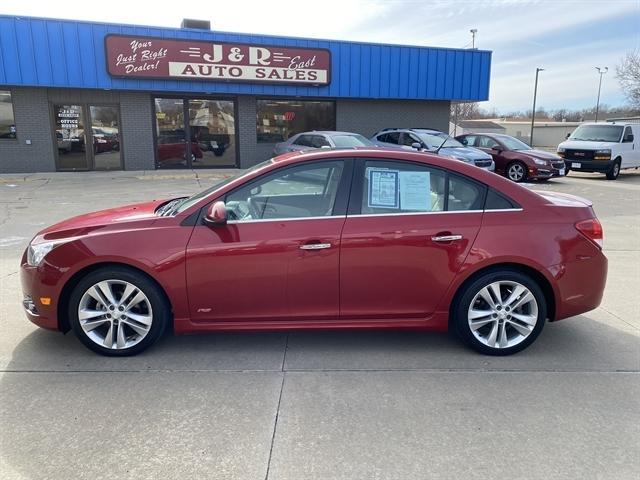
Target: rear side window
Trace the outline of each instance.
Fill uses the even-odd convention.
[[[480,184],[454,174],[449,174],[448,186],[448,194],[447,211],[456,211],[479,210],[483,210],[485,187]]]
[[[312,143],[312,136],[310,135],[300,135],[297,139],[293,141],[293,144],[301,146],[306,146],[310,147],[313,146]]]
[[[445,175],[444,171],[406,162],[380,161],[367,161],[365,165],[361,203],[361,214],[368,214],[427,212],[443,211],[445,196]]]
[[[519,206],[504,196],[493,190],[489,189],[487,193],[484,210],[501,210],[508,209],[519,208]]]
[[[377,137],[379,141],[387,143],[399,144],[400,133],[398,132],[390,132],[392,133],[387,133],[380,135]]]

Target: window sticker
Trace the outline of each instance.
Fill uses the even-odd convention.
[[[419,211],[431,211],[432,207],[431,203],[430,188],[430,172],[412,171],[401,171],[399,177],[400,203],[402,210]]]
[[[368,206],[375,208],[382,208],[399,209],[399,171],[395,170],[379,169],[367,169],[368,179]]]

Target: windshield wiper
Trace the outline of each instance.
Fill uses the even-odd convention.
[[[445,143],[450,139],[450,135],[447,135],[445,139],[441,144],[435,151],[435,154],[438,154],[440,150],[444,147]]]

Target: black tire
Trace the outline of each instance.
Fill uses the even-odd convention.
[[[615,180],[618,178],[620,171],[621,163],[620,159],[616,159],[618,160],[615,160],[612,166],[609,171],[606,172],[606,176],[607,180]]]
[[[517,183],[521,183],[527,180],[527,168],[525,164],[519,161],[514,161],[509,164],[505,170],[505,174],[508,179],[513,181]]]
[[[69,322],[74,333],[85,346],[95,352],[107,356],[129,356],[138,354],[152,345],[161,337],[171,318],[170,307],[160,287],[153,281],[145,275],[135,270],[118,266],[113,266],[99,269],[90,273],[80,280],[71,294],[68,307]],[[131,347],[115,349],[99,345],[87,335],[80,324],[79,313],[80,302],[83,296],[91,287],[104,280],[113,280],[127,282],[139,289],[147,298],[151,306],[151,325],[146,334],[140,341]]]
[[[564,176],[568,176],[569,172],[571,171],[570,167],[565,167],[565,171]]]
[[[480,353],[488,355],[501,356],[513,354],[526,348],[533,343],[543,329],[547,316],[546,299],[539,285],[527,275],[514,271],[505,270],[489,272],[481,275],[464,285],[454,301],[451,321],[457,335],[469,346]],[[469,324],[468,314],[472,301],[480,291],[489,285],[497,281],[508,282],[516,282],[527,288],[533,296],[537,305],[537,318],[532,330],[523,340],[513,346],[500,348],[491,347],[480,341],[474,334]],[[513,334],[518,332],[510,325],[508,330]],[[493,325],[487,323],[486,327],[490,329]],[[508,324],[503,320],[506,330]],[[476,330],[480,332],[481,328]]]

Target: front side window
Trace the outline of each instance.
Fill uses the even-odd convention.
[[[400,143],[399,142],[400,136],[400,132],[391,132],[378,136],[378,140],[382,142],[396,144]]]
[[[633,137],[633,133],[631,127],[627,126],[625,129],[623,138],[623,142],[631,142]]]
[[[418,143],[420,144],[422,143],[417,137],[410,133],[404,133],[403,136],[403,145],[411,147],[414,143]]]
[[[312,145],[312,139],[310,135],[299,135],[291,142],[295,145],[311,147]]]
[[[249,221],[269,219],[286,219],[331,216],[344,166],[343,161],[329,161],[287,168],[282,171],[270,174],[239,188],[227,195],[225,199],[229,220],[236,221]]]
[[[0,90],[0,139],[16,139],[16,128],[15,124],[13,106],[11,92],[9,91]]]
[[[335,102],[329,101],[283,100],[270,99],[266,100],[257,100],[257,143],[272,143],[283,142],[298,133],[316,130],[335,130]]]
[[[365,214],[418,213],[433,212],[483,210],[485,186],[444,170],[407,162],[370,160],[365,163],[360,213]]]
[[[467,136],[461,138],[461,143],[466,146],[474,146],[476,141],[476,138],[478,137],[471,135],[467,135]]]

